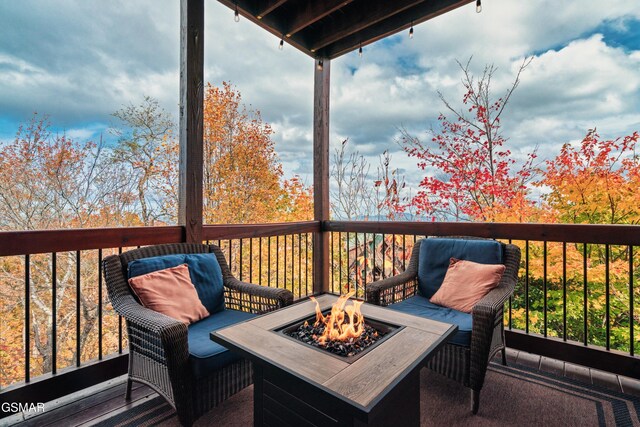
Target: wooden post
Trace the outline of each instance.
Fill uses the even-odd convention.
[[[204,50],[204,0],[181,0],[180,89],[180,144],[179,167],[179,208],[178,217],[179,225],[184,226],[184,238],[186,242],[195,243],[202,243],[203,195],[202,187],[203,175],[203,82]]]
[[[329,116],[330,92],[330,60],[315,60],[314,69],[314,120],[313,124],[314,164],[314,220],[323,222],[329,220]],[[313,287],[314,293],[329,292],[329,236],[327,232],[322,231],[323,226],[321,223],[321,232],[314,233],[313,260]]]

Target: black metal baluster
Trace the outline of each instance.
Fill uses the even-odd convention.
[[[633,246],[630,245],[628,248],[629,254],[628,256],[629,260],[629,320],[630,342],[630,355],[634,356],[635,352],[634,351],[635,342],[634,331],[634,292],[633,294],[634,285],[633,270],[634,272],[633,263]]]
[[[302,234],[298,232],[298,273],[299,277],[298,284],[298,290],[300,297],[302,293],[302,262],[301,264],[302,258],[302,247],[301,243],[302,239]]]
[[[350,288],[350,283],[351,271],[350,260],[349,239],[349,232],[347,232],[347,238],[346,242],[347,254],[347,293]],[[342,293],[342,287],[339,292]]]
[[[103,355],[103,340],[102,336],[103,332],[103,308],[102,304],[103,296],[102,267],[102,263],[103,253],[101,248],[98,251],[98,359],[102,361]]]
[[[262,237],[259,237],[259,259],[258,257],[259,265],[259,284],[262,285],[263,283],[262,261]]]
[[[610,245],[606,243],[605,248],[605,304],[606,340],[606,349],[610,351],[610,279],[609,274],[610,252]]]
[[[548,298],[547,289],[547,241],[543,241],[543,292],[544,296],[543,307],[544,312],[543,314],[544,318],[543,323],[543,332],[544,337],[547,337],[548,308],[547,303]]]
[[[51,329],[52,344],[51,349],[52,353],[51,357],[52,363],[52,374],[56,374],[57,370],[57,308],[56,304],[57,294],[57,255],[54,251],[51,256],[52,258],[52,302],[51,300],[52,308],[52,331]]]
[[[232,260],[232,248],[231,239],[229,239],[228,242],[229,260],[229,268],[232,273],[233,273]]]
[[[119,315],[118,330],[118,335],[119,339],[118,340],[118,350],[119,354],[123,354],[123,320],[122,316]],[[118,251],[119,255],[121,255],[123,251],[121,246],[120,248],[119,246]]]
[[[24,349],[25,357],[25,382],[30,383],[30,331],[31,331],[30,324],[30,254],[25,254],[25,301],[24,305],[25,313],[25,351]]]
[[[587,245],[585,242],[583,245],[583,323],[584,345],[588,346],[588,332],[587,328],[588,324],[587,319],[588,310],[587,299]]]
[[[249,282],[253,284],[253,238],[249,238]]]
[[[331,267],[331,292],[334,293],[335,272],[334,257],[334,247],[335,243],[334,238],[334,233],[330,231],[330,239],[331,255],[330,253],[331,259],[330,263]]]
[[[276,285],[275,287],[279,288],[279,262],[280,258],[279,253],[279,236],[276,236]]]
[[[392,263],[391,276],[393,276],[395,275],[395,271],[396,251],[396,235],[394,234],[392,234]]]
[[[239,278],[241,282],[243,279],[243,240],[241,237],[239,240]]]
[[[567,285],[567,274],[566,251],[567,249],[566,242],[563,242],[562,255],[562,260],[563,266],[562,264],[563,298],[563,340],[567,342]]]
[[[373,241],[372,256],[373,254],[372,263],[372,276],[374,282],[376,279],[375,273],[376,271],[376,251],[377,247],[376,238],[376,233],[373,233]]]
[[[271,242],[272,236],[268,236],[268,267],[267,278],[268,286],[271,287]]]
[[[382,277],[384,280],[387,276],[385,269],[385,268],[387,264],[387,252],[385,246],[387,242],[385,238],[385,236],[383,232],[382,235],[382,244],[380,245],[380,249],[382,252]]]
[[[367,256],[367,245],[368,247],[367,233],[364,233],[364,282],[364,286],[366,290],[367,278],[367,265],[368,261]]]
[[[343,266],[342,257],[342,232],[339,232],[339,285],[339,289],[341,289],[342,283],[343,278],[342,277]],[[332,291],[335,293],[335,290]]]
[[[305,233],[305,283],[306,295],[309,295],[309,283],[308,279],[309,259],[309,240],[308,242],[309,233]]]
[[[527,239],[525,242],[525,332],[529,334],[529,242]]]
[[[403,233],[402,238],[403,256],[403,271],[406,271],[406,237]]]
[[[288,289],[287,286],[287,237],[286,233],[283,237],[284,241],[284,248],[283,269],[283,285],[284,289]]]
[[[358,248],[359,244],[358,243],[358,234],[356,231],[355,236],[354,259],[354,267],[356,268],[355,283],[355,288],[356,294],[357,296],[358,288],[358,273],[360,269],[358,265]]]
[[[508,329],[511,330],[512,330],[512,295],[509,296],[508,305]],[[510,239],[508,240],[509,244],[512,244],[512,240]]]
[[[295,263],[295,249],[294,236],[292,233],[291,238],[291,290],[293,294],[294,289],[295,275],[295,269],[294,271]]]
[[[80,316],[81,312],[80,308],[81,288],[81,256],[80,251],[76,251],[76,366],[80,368],[81,360],[81,356],[80,354],[81,350],[80,335],[81,321]]]

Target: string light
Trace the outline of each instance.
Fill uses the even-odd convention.
[[[235,22],[239,22],[240,20],[240,18],[237,4],[235,5],[234,16],[234,20]]]
[[[361,57],[363,56],[363,52],[362,45],[360,44],[358,52],[360,58]]]
[[[283,50],[284,42],[283,38],[282,37],[279,43],[279,50]]]
[[[476,0],[476,12],[479,13],[483,10],[482,9],[481,0]]]
[[[411,26],[409,32],[409,38],[412,39],[413,39],[414,36],[414,32],[413,23],[412,21]]]
[[[317,69],[318,71],[322,71],[323,69],[323,60],[319,59],[317,65]]]

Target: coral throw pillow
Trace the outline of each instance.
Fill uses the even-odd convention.
[[[505,270],[505,266],[501,264],[482,264],[470,261],[451,258],[449,267],[447,271],[443,282],[439,289],[432,297],[430,302],[457,310],[463,312],[470,313],[474,305],[479,301],[491,290],[497,286]]]
[[[141,302],[143,306],[188,324],[192,323],[210,315],[199,299],[195,287],[191,281],[187,264],[183,264],[178,266],[161,270],[138,276],[129,279],[129,284]]]

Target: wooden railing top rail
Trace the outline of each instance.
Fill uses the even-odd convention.
[[[322,231],[345,232],[430,235],[432,236],[463,235],[501,239],[581,243],[589,243],[619,245],[640,245],[640,225],[603,225],[581,224],[546,224],[447,222],[400,222],[346,221],[328,221],[323,223]]]
[[[168,243],[175,243],[183,241],[184,235],[183,226],[159,226],[157,227],[138,227],[104,228],[46,230],[26,231],[10,231],[0,232],[0,256],[7,256],[95,249],[124,247]]]
[[[168,243],[175,243],[184,241],[184,229],[180,226],[158,226],[154,227],[133,227],[43,230],[29,231],[8,231],[0,232],[0,256],[9,256],[82,250],[87,250],[148,245]],[[207,225],[203,226],[203,236],[205,240],[228,239],[258,237],[314,232],[320,231],[320,222],[316,221],[301,222],[260,224]]]
[[[275,223],[263,224],[235,224],[207,225],[203,226],[203,240],[211,240],[235,238],[253,238],[303,233],[320,232],[320,221],[305,221],[303,222]]]

